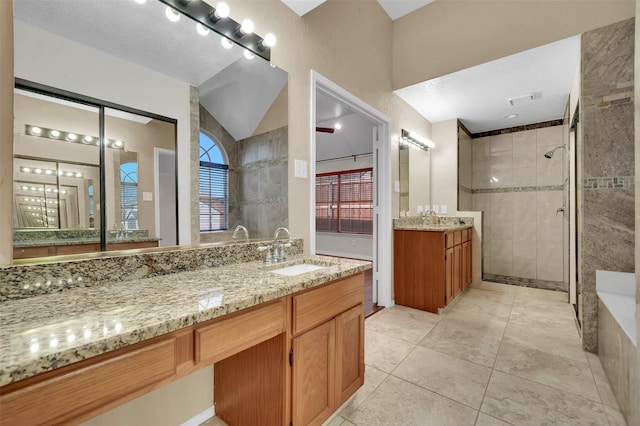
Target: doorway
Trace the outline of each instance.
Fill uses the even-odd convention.
[[[176,194],[175,151],[158,148],[154,148],[155,192],[155,201],[156,223],[160,225],[156,227],[156,237],[161,239],[159,241],[159,246],[164,247],[177,245],[177,231],[176,227],[177,219],[177,212],[174,205],[170,200],[175,200]],[[143,200],[145,200],[143,193]]]
[[[317,138],[316,125],[318,121],[318,99],[331,100],[349,110],[354,122],[359,122],[361,127],[359,134],[368,139],[368,148],[361,152],[355,152],[348,158],[333,158],[337,161],[346,160],[355,163],[349,172],[364,175],[369,167],[359,167],[365,162],[370,165],[372,176],[371,196],[372,200],[370,238],[363,234],[345,233],[337,238],[347,239],[346,246],[352,248],[345,253],[352,251],[361,253],[360,258],[373,261],[371,293],[368,297],[379,306],[389,307],[393,305],[391,277],[391,168],[390,145],[390,119],[385,115],[342,88],[316,72],[312,71],[311,115],[310,180],[310,254],[326,252],[324,254],[342,255],[337,251],[330,251],[316,232],[316,176],[318,172],[318,159],[330,160],[331,158],[318,158],[318,141],[323,137]],[[369,249],[369,260],[363,255],[365,247]],[[368,126],[369,136],[363,133]]]

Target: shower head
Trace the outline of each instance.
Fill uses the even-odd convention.
[[[564,145],[560,145],[545,153],[544,156],[545,158],[550,159],[553,157],[554,152],[558,149],[564,149],[565,147]]]

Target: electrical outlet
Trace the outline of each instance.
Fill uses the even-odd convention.
[[[153,201],[153,196],[152,192],[144,192],[142,193],[143,197],[143,201]]]
[[[399,180],[395,180],[394,187],[394,189],[396,193],[400,192],[400,184]]]
[[[439,206],[437,205],[433,205],[433,212],[437,214],[438,212],[439,214]]]
[[[447,205],[442,205],[441,208],[441,212],[442,214],[446,214],[447,212]]]
[[[422,211],[422,207],[423,206],[419,205],[417,207],[417,212],[418,214],[422,214],[423,210]]]

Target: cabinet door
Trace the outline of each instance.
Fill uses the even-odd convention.
[[[311,425],[319,425],[331,415],[336,407],[335,402],[335,320],[331,320],[310,330],[293,339],[293,365],[292,378],[293,422],[294,426]]]
[[[453,258],[454,268],[453,284],[454,290],[454,297],[460,294],[463,288],[462,265],[462,244],[454,246],[454,254]]]
[[[339,315],[335,318],[336,324],[336,407],[342,405],[364,382],[364,305],[361,304]]]
[[[466,288],[472,281],[472,246],[470,241],[463,243],[463,288]]]
[[[450,302],[454,297],[454,251],[453,247],[446,250],[445,261],[445,288],[446,304],[450,303]]]

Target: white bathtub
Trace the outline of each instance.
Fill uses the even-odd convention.
[[[637,348],[636,319],[635,274],[618,272],[596,270],[596,290],[598,297],[618,323],[621,328],[631,341]]]

